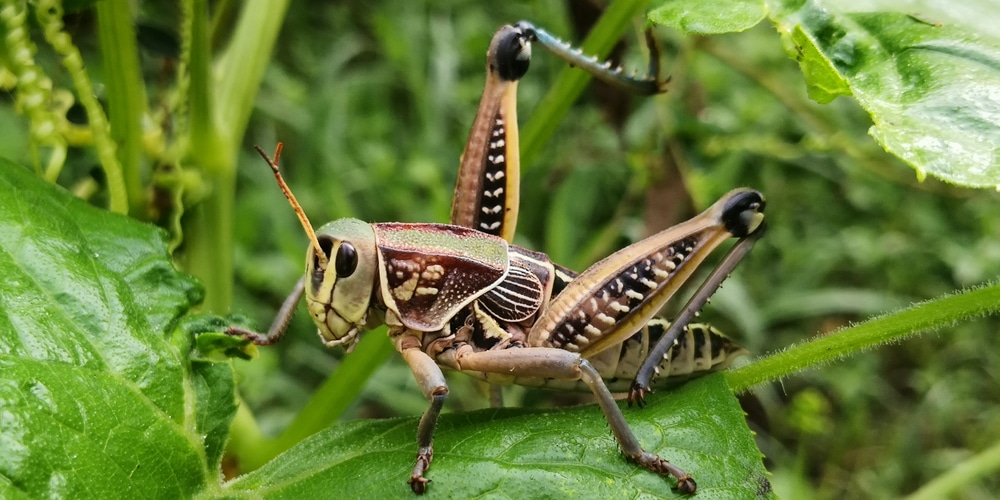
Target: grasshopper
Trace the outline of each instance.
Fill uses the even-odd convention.
[[[629,402],[643,403],[656,373],[667,374],[656,385],[722,368],[744,351],[710,326],[688,324],[764,231],[764,196],[748,188],[731,191],[698,216],[620,250],[578,274],[556,264],[544,254],[511,244],[517,219],[519,178],[516,84],[528,69],[533,42],[600,78],[648,95],[662,90],[655,77],[631,78],[578,52],[527,22],[502,27],[493,37],[487,55],[487,77],[482,99],[462,158],[453,200],[451,224],[417,223],[368,223],[351,218],[330,222],[315,231],[281,177],[278,165],[280,144],[272,160],[258,148],[296,212],[311,242],[306,257],[306,270],[265,335],[233,326],[228,332],[265,346],[281,338],[294,310],[303,295],[324,344],[352,349],[362,331],[383,324],[430,404],[417,426],[418,451],[409,483],[414,493],[423,494],[429,481],[424,475],[433,459],[432,434],[449,391],[441,367],[463,372],[492,384],[516,384],[562,390],[587,389],[594,394],[622,451],[629,459],[658,474],[676,478],[678,491],[695,493],[695,479],[674,464],[641,448],[610,391],[628,391]],[[739,239],[672,323],[654,316],[709,254],[730,237]],[[655,51],[651,51],[651,74],[658,72]]]

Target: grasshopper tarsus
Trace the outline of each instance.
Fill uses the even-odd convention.
[[[685,494],[692,494],[696,492],[697,486],[695,480],[689,476],[687,476],[678,480],[677,489],[681,492]]]
[[[431,480],[422,476],[411,476],[409,483],[413,492],[418,495],[423,495],[426,491],[427,484]]]
[[[417,454],[416,461],[409,483],[412,491],[419,496],[426,492],[427,485],[431,480],[422,475],[429,468],[433,455],[433,448],[429,447],[421,447]]]
[[[304,293],[304,278],[300,278],[293,289],[280,308],[272,324],[266,333],[262,333],[236,326],[231,326],[224,332],[228,335],[240,337],[259,346],[265,346],[272,345],[281,340],[285,333],[288,325]]]
[[[644,451],[636,455],[631,456],[632,460],[647,469],[662,476],[672,476],[677,479],[677,489],[684,494],[691,494],[695,493],[697,489],[697,485],[691,475],[675,465],[655,454]]]
[[[646,395],[653,392],[649,387],[640,384],[636,382],[632,386],[629,391],[627,398],[628,405],[630,408],[634,404],[641,409],[646,405]]]
[[[226,335],[240,337],[258,346],[264,346],[271,345],[277,342],[281,338],[269,337],[268,335],[241,328],[239,327],[233,326],[228,328],[225,332]]]

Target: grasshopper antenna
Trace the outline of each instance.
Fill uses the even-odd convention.
[[[279,170],[278,163],[284,144],[279,142],[276,147],[273,160],[258,146],[253,146],[259,155],[265,160],[271,169],[279,186],[298,217],[302,226],[310,240],[314,251],[319,262],[321,268],[325,269],[328,265],[328,260],[326,256],[323,252],[310,222],[288,186],[285,182]]]

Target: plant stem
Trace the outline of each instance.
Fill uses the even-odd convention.
[[[214,116],[214,95],[213,90],[215,82],[212,76],[211,65],[211,48],[209,44],[208,9],[207,0],[190,0],[190,21],[186,24],[190,30],[186,47],[189,53],[184,55],[188,64],[189,78],[188,87],[190,132],[189,137],[192,155],[206,163],[206,169],[217,163],[225,163],[224,159],[214,159],[206,162],[205,158],[214,152],[213,146],[221,146],[224,138],[216,126]]]
[[[219,59],[213,71],[207,63],[210,55],[209,38],[208,8],[206,0],[194,0],[190,61],[191,81],[190,90],[191,113],[190,148],[192,161],[202,168],[205,180],[212,194],[192,211],[185,228],[187,270],[202,280],[206,287],[205,310],[218,313],[227,312],[231,306],[233,279],[233,220],[234,216],[236,167],[238,149],[246,129],[257,92],[287,9],[288,0],[254,0],[244,4],[228,47]]]
[[[205,172],[204,180],[210,187],[212,194],[190,210],[184,218],[185,252],[185,262],[186,270],[201,280],[206,289],[205,298],[202,306],[205,311],[220,314],[227,313],[231,306],[234,274],[233,267],[233,207],[235,199],[235,164],[230,171],[221,170],[213,172]]]
[[[273,440],[263,435],[248,405],[238,397],[237,411],[230,425],[229,440],[226,444],[226,453],[239,458],[241,472],[254,470],[246,467],[247,461],[254,461],[260,454],[269,454],[268,450],[273,446]]]
[[[245,3],[229,45],[217,62],[215,72],[219,77],[215,91],[216,126],[221,127],[234,142],[234,150],[244,135],[259,87],[279,33],[290,0],[252,0]]]
[[[740,393],[758,384],[776,380],[805,368],[818,365],[886,343],[903,339],[907,336],[948,326],[956,322],[966,320],[1000,311],[1000,283],[991,283],[984,286],[925,302],[886,316],[879,317],[846,329],[793,346],[783,351],[734,370],[725,372],[726,379],[734,393]]]
[[[127,194],[130,216],[146,219],[146,193],[141,176],[142,158],[142,117],[146,110],[146,98],[144,92],[144,85],[139,67],[138,52],[130,5],[126,0],[107,0],[95,4],[98,17],[100,48],[105,67],[105,80],[111,138],[117,145],[117,157],[122,167]]]
[[[227,313],[231,305],[233,272],[232,267],[232,208],[234,200],[235,160],[231,158],[235,153],[231,138],[221,132],[214,111],[214,81],[211,70],[211,53],[208,43],[208,6],[206,0],[192,0],[188,56],[190,76],[189,88],[190,154],[194,162],[203,169],[204,181],[210,189],[210,195],[188,212],[184,225],[185,243],[185,268],[203,281],[206,288],[206,297],[203,305],[207,311]]]
[[[350,355],[346,356],[337,369],[312,396],[306,405],[278,438],[269,441],[259,434],[240,437],[240,443],[229,448],[240,456],[241,470],[245,472],[259,468],[276,456],[304,439],[336,422],[357,398],[365,387],[364,383],[395,352],[385,333],[385,327],[372,331],[366,332]],[[235,427],[232,438],[236,440]]]
[[[993,473],[1000,468],[1000,442],[956,465],[943,474],[924,485],[908,497],[907,500],[928,500],[944,498],[949,498],[967,489],[969,483],[979,478]]]

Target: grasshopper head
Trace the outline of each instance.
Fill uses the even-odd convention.
[[[319,250],[327,257],[323,262],[313,245],[307,250],[306,265],[305,297],[308,309],[318,327],[320,336],[328,347],[343,345],[349,349],[356,343],[360,331],[365,325],[376,280],[377,253],[375,233],[371,225],[356,219],[341,219],[322,226],[316,233]]]

